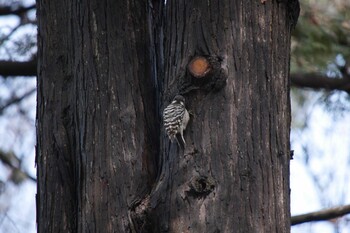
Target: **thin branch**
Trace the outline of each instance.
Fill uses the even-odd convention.
[[[343,205],[345,206],[341,206],[322,210],[305,214],[293,216],[291,218],[291,225],[294,225],[312,221],[317,221],[328,220],[343,216],[343,215],[350,214],[350,205]]]
[[[17,222],[14,221],[8,214],[8,210],[6,210],[6,212],[4,214],[4,219],[6,217],[11,224],[13,225],[14,229],[16,229],[17,232],[20,233],[20,229],[19,231]]]
[[[28,172],[24,171],[20,168],[20,164],[21,164],[20,160],[14,153],[10,152],[5,152],[0,150],[0,160],[1,162],[9,167],[13,170],[12,178],[11,180],[15,183],[19,183],[22,181],[22,177],[27,178],[35,182],[37,181],[35,177],[31,176]]]
[[[22,25],[20,24],[18,25],[11,30],[7,35],[0,39],[0,45],[1,45],[11,37]]]
[[[0,39],[0,47],[5,41],[9,40],[9,39],[17,30],[23,26],[30,24],[33,24],[34,25],[38,22],[35,20],[28,20],[24,22],[19,24],[13,28],[11,30],[9,33],[1,38]]]
[[[0,61],[0,75],[3,76],[36,76],[37,72],[37,61],[35,58],[34,60],[22,62],[14,61]]]
[[[293,73],[295,74],[291,74],[291,82],[293,86],[299,87],[303,87],[317,89],[336,90],[340,90],[349,92],[350,90],[350,79],[344,78],[330,78],[324,75],[317,73],[305,73],[307,74]]]
[[[15,8],[11,6],[6,6],[0,7],[0,16],[9,15],[20,15],[28,11],[36,8],[36,5],[34,4],[28,7],[20,6],[16,8]]]
[[[14,104],[16,104],[20,102],[25,98],[34,93],[35,93],[36,89],[37,88],[34,88],[30,90],[22,95],[23,96],[11,98],[9,101],[2,106],[0,106],[0,113],[1,115],[3,111],[8,107]]]

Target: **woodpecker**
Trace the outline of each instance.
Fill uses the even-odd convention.
[[[176,95],[171,103],[164,109],[163,114],[163,120],[165,129],[169,139],[173,142],[175,138],[179,144],[183,149],[185,145],[186,144],[183,136],[183,132],[186,128],[190,117],[188,112],[185,107],[185,101],[184,97],[180,95]],[[181,142],[179,142],[179,137],[180,139]]]

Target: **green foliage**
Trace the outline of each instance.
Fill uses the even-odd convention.
[[[327,65],[333,62],[336,56],[340,54],[345,58],[350,58],[350,1],[346,0],[339,0],[335,1],[327,0],[320,0],[316,1],[310,0],[300,0],[301,12],[297,26],[293,33],[292,42],[292,48],[291,71],[294,72],[301,71],[308,72],[323,71],[327,69]]]

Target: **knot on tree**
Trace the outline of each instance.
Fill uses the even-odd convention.
[[[141,200],[138,200],[133,203],[129,209],[128,214],[131,233],[146,232],[144,233],[151,232],[151,228],[150,213],[151,208],[150,201],[150,197],[148,194],[146,197]]]
[[[215,182],[213,178],[212,177],[202,176],[196,176],[191,179],[189,183],[189,190],[187,191],[189,195],[196,197],[204,197],[206,196],[214,190],[215,186]]]
[[[196,78],[202,78],[206,76],[213,68],[213,64],[210,64],[209,60],[207,58],[199,56],[197,56],[193,58],[188,65],[188,69],[191,75]]]
[[[192,58],[188,64],[187,69],[188,73],[185,77],[184,83],[180,84],[183,85],[179,88],[179,92],[183,94],[190,92],[192,90],[199,90],[197,89],[203,90],[207,92],[213,91],[215,92],[221,90],[226,84],[227,78],[227,74],[221,66],[222,58],[215,56],[196,56]]]

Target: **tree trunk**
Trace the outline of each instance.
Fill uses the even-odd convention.
[[[289,87],[289,54],[291,21],[286,3],[271,1],[178,1],[168,0],[165,7],[163,1],[97,1],[63,2],[38,0],[38,117],[37,135],[38,191],[37,202],[38,232],[245,232],[289,232],[290,223],[289,202],[289,140],[290,118]],[[182,94],[186,99],[186,105],[191,114],[191,119],[185,134],[186,146],[184,150],[168,140],[163,129],[159,130],[161,112],[176,94]],[[194,57],[208,63],[207,70],[197,77],[187,67]]]
[[[268,232],[289,232],[290,224],[289,191],[289,141],[290,119],[289,84],[289,67],[290,25],[285,4],[272,1],[167,1],[165,21],[165,74],[163,93],[163,108],[169,103],[174,95],[180,93],[185,97],[188,109],[193,115],[185,134],[187,145],[185,151],[178,150],[176,143],[171,145],[163,132],[162,140],[163,165],[161,178],[156,191],[151,196],[157,204],[154,211],[159,224],[156,232]],[[212,69],[204,78],[194,78],[186,68],[195,56],[205,57],[211,63]]]
[[[81,1],[77,3],[73,1],[55,1],[39,0],[38,5],[39,26],[38,107],[38,143],[37,152],[38,174],[38,232],[129,232],[128,208],[137,197],[149,192],[155,176],[155,156],[159,147],[158,118],[156,114],[156,85],[152,60],[153,53],[149,33],[149,9],[146,1]]]

